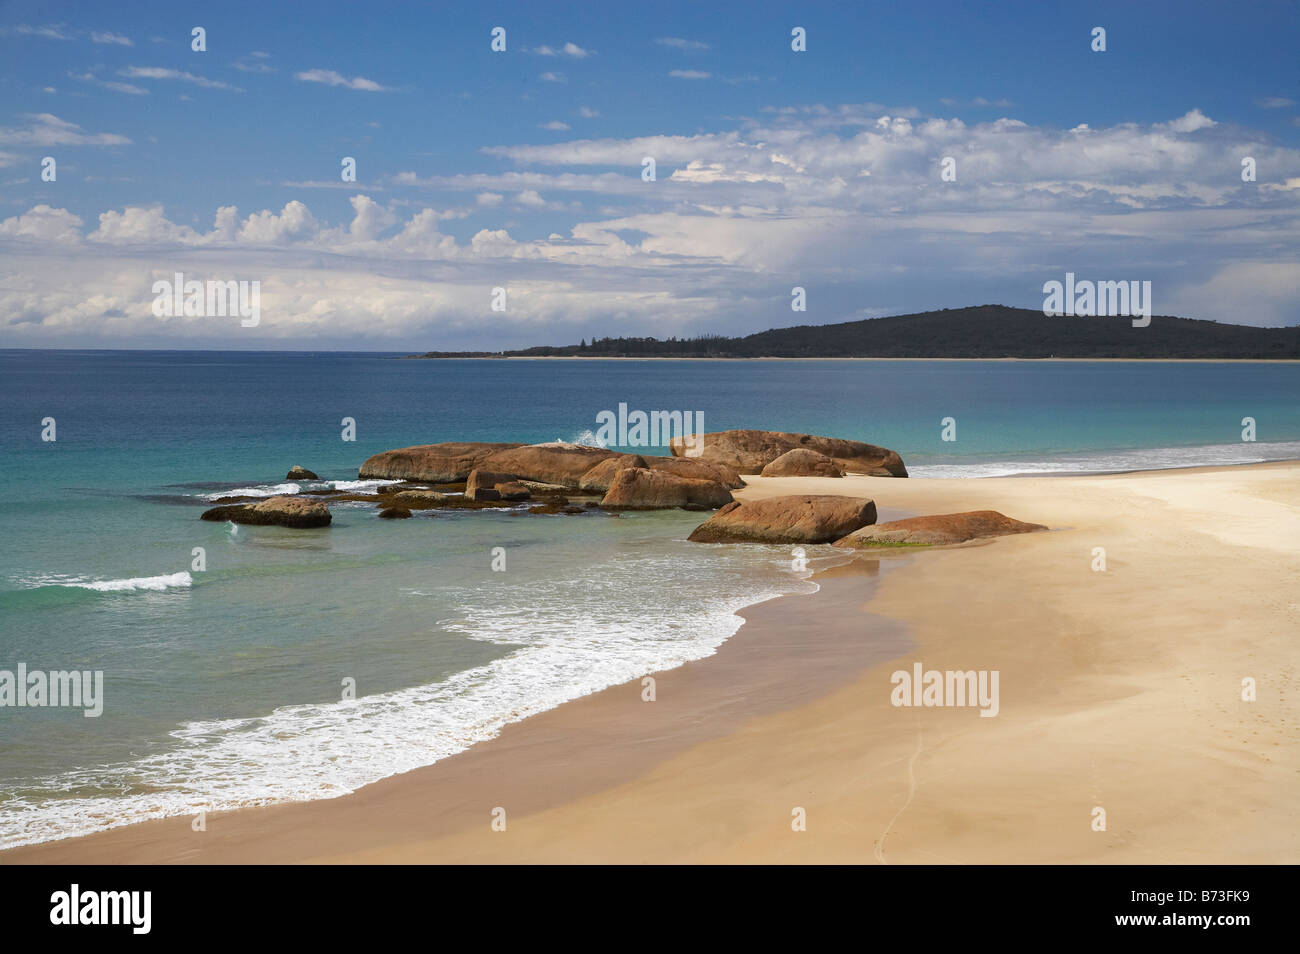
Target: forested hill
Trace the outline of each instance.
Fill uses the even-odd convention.
[[[431,352],[410,357],[546,357],[838,358],[843,357],[926,358],[1168,358],[1300,359],[1300,327],[1264,328],[1174,317],[1153,316],[1148,327],[1134,327],[1128,317],[1047,317],[1039,310],[986,305],[824,325],[807,325],[770,330],[742,337],[704,336],[686,339],[602,338],[567,346],[542,346],[503,352]]]

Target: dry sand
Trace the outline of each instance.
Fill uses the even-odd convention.
[[[1300,857],[1296,810],[1300,788],[1293,687],[1300,651],[1300,462],[1106,476],[983,479],[753,478],[741,498],[805,492],[869,495],[888,509],[930,514],[989,508],[1054,529],[973,546],[883,553],[821,576],[822,592],[778,600],[744,611],[749,622],[715,656],[657,676],[656,702],[642,702],[640,683],[618,686],[508,727],[498,738],[430,767],[386,780],[339,799],[210,815],[203,833],[183,817],[0,853],[0,863],[229,862],[438,862],[1295,863]],[[974,708],[904,708],[891,705],[890,674],[916,662],[928,669],[998,670],[1001,710],[983,719]],[[507,830],[492,830],[492,809],[506,808]],[[1257,700],[1241,700],[1246,676],[1257,681]],[[1105,548],[1106,570],[1093,571],[1095,547]],[[1106,831],[1093,830],[1095,808],[1105,809]],[[806,831],[791,830],[795,810],[806,813]]]

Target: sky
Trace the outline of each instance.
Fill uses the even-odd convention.
[[[1300,324],[1300,2],[1230,3],[647,3],[64,3],[0,1],[0,347],[408,351],[512,348],[621,335],[737,334],[987,303],[1043,308],[1043,283],[1064,278],[1151,281],[1154,313],[1264,326]],[[187,280],[259,282],[260,318],[253,327],[227,315],[157,315],[155,283],[179,273]],[[355,181],[342,181],[344,158],[355,159]],[[793,288],[803,288],[806,311],[793,311]],[[1245,158],[1254,159],[1255,181],[1242,181]]]

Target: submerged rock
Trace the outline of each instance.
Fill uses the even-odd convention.
[[[766,477],[801,476],[814,476],[840,478],[844,476],[844,470],[831,458],[819,452],[806,448],[794,448],[762,467],[761,476]]]
[[[221,506],[207,510],[201,515],[201,519],[211,521],[231,521],[238,524],[261,525],[275,525],[302,529],[328,526],[333,518],[328,507],[320,501],[294,496],[275,496],[255,504],[248,504]]]
[[[391,506],[409,509],[428,509],[444,505],[449,500],[448,495],[433,490],[405,490],[392,495],[390,499]]]
[[[731,430],[705,434],[694,439],[702,450],[698,456],[687,458],[684,438],[675,438],[669,442],[673,456],[726,465],[741,474],[758,474],[768,464],[792,449],[803,448],[819,452],[830,458],[846,472],[878,476],[907,477],[907,471],[900,456],[892,450],[862,442],[806,434],[757,430]]]
[[[319,480],[318,476],[313,472],[295,464],[289,471],[286,476],[286,480]]]
[[[908,518],[862,528],[833,543],[836,547],[853,548],[941,545],[960,543],[973,539],[1048,530],[1047,526],[1018,521],[995,511],[985,510]]]
[[[688,539],[695,542],[741,542],[811,544],[835,541],[876,520],[876,507],[872,499],[830,495],[788,495],[728,504],[692,532]]]
[[[410,510],[402,507],[388,507],[379,512],[378,517],[382,519],[404,519],[409,518],[413,515]]]

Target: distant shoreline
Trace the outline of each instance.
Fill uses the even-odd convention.
[[[668,361],[787,362],[828,361],[904,362],[915,361],[1062,363],[1221,363],[1248,364],[1292,364],[1300,362],[1300,358],[1285,359],[1239,358],[1112,358],[1058,357],[1039,358],[1003,357],[958,358],[950,357],[781,357],[777,356],[759,357],[626,356],[524,355],[461,356],[451,355],[432,357],[421,355],[405,355],[399,360],[465,360],[558,361]]]

